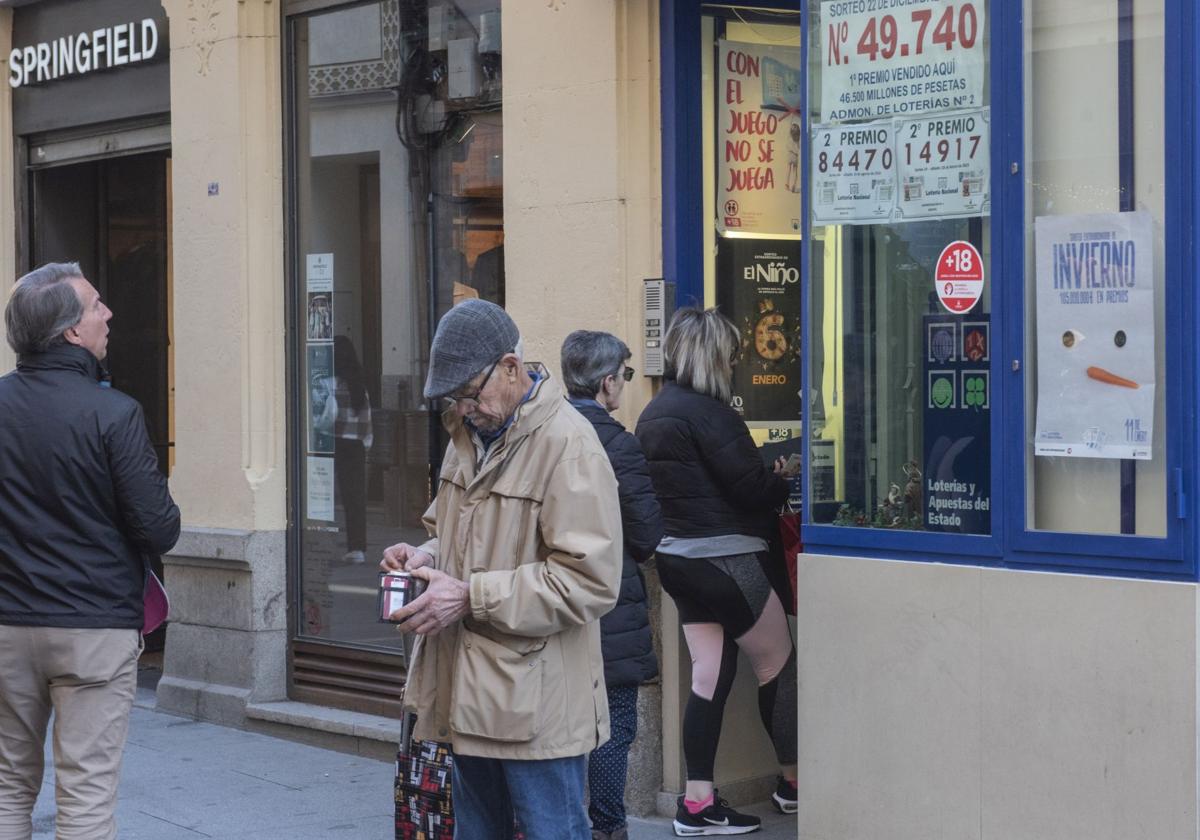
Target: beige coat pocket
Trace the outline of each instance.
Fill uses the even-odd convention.
[[[455,664],[450,721],[452,729],[458,733],[499,741],[520,743],[530,741],[538,734],[543,718],[541,707],[544,664],[542,654],[547,640],[513,638],[517,649],[487,636],[471,631],[465,624],[460,630],[459,649]]]

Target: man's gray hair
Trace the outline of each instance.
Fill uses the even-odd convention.
[[[566,337],[561,349],[561,368],[565,386],[570,396],[582,399],[594,399],[600,390],[605,376],[618,374],[623,363],[632,356],[628,346],[617,337],[607,332],[583,330],[577,330]]]
[[[9,345],[18,354],[41,353],[58,344],[65,343],[64,331],[79,323],[83,315],[83,304],[70,280],[83,277],[79,263],[48,263],[21,277],[12,288],[5,311],[6,336]]]
[[[741,348],[741,340],[736,326],[715,308],[705,310],[690,307],[677,310],[664,337],[665,374],[680,384],[729,404],[732,398],[733,363]]]

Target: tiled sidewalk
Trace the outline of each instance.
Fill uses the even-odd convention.
[[[120,840],[390,840],[394,837],[392,795],[393,765],[235,729],[185,719],[153,711],[154,694],[140,688],[125,755],[118,811]],[[48,770],[35,813],[34,840],[53,840],[53,776]],[[796,837],[796,819],[785,818],[764,807],[747,809],[764,816],[764,830],[752,836],[777,840]],[[631,820],[630,837],[636,840],[673,837],[669,820]],[[47,750],[47,768],[53,766]]]

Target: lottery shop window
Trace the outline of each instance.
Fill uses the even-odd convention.
[[[802,313],[801,250],[802,41],[799,8],[785,2],[777,9],[716,5],[703,5],[701,19],[700,77],[705,81],[701,95],[700,144],[704,177],[702,258],[705,306],[718,306],[736,325],[743,336],[734,371],[733,402],[768,460],[801,452]],[[801,483],[794,481],[793,504],[801,505]]]
[[[990,5],[986,0],[931,0],[901,4],[811,0],[809,7],[808,113],[810,202],[806,228],[809,238],[809,480],[806,499],[813,524],[980,535],[992,533],[992,453],[993,302],[991,200]]]
[[[1027,530],[1166,537],[1168,528],[1166,384],[1168,374],[1166,236],[1165,8],[1162,0],[1107,4],[1076,0],[1046,3],[1026,1],[1024,10],[1026,203],[1025,257],[1026,341],[1024,457],[1026,483],[1024,520]]]

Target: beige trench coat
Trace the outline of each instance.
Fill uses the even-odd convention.
[[[620,583],[622,534],[616,481],[609,461],[589,422],[565,402],[562,388],[543,371],[530,399],[519,407],[509,429],[482,460],[472,436],[451,411],[444,418],[451,439],[439,477],[438,495],[423,518],[432,539],[420,548],[434,556],[436,568],[470,583],[470,617],[438,634],[417,639],[406,691],[405,706],[418,713],[417,738],[451,742],[456,754],[509,759],[551,759],[586,754],[609,738],[609,725],[598,619],[615,605]]]

